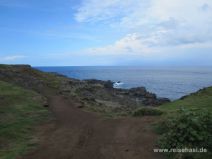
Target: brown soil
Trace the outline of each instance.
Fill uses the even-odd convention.
[[[156,117],[131,118],[108,119],[91,112],[86,112],[78,108],[77,107],[77,103],[73,100],[68,99],[61,96],[53,96],[49,98],[50,108],[54,114],[56,119],[51,125],[46,125],[42,127],[42,133],[39,146],[36,150],[26,155],[23,159],[158,159],[163,158],[160,154],[152,152],[153,150],[157,136],[151,131],[150,124],[156,120]]]

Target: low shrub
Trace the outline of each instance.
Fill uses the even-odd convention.
[[[147,108],[141,107],[143,108],[140,108],[134,111],[132,115],[136,117],[141,116],[155,116],[163,114],[163,112],[155,108]]]
[[[207,153],[189,153],[191,152],[185,153],[168,153],[168,156],[172,158],[181,159],[187,159],[185,158],[194,159],[208,159],[211,157],[212,153],[211,154],[212,146],[212,114],[209,112],[196,112],[182,109],[178,112],[176,116],[173,117],[168,119],[160,125],[162,133],[162,134],[160,138],[159,139],[159,144],[160,148],[165,149],[183,149],[187,148],[188,149],[195,148],[200,149],[202,148],[207,149]]]

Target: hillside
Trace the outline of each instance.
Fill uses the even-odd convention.
[[[157,106],[170,101],[169,99],[163,98],[157,98],[156,94],[147,91],[145,87],[141,87],[129,89],[114,89],[112,81],[103,81],[94,79],[88,80],[79,80],[71,78],[66,77],[55,73],[45,73],[38,70],[34,69],[28,65],[0,65],[0,80],[8,82],[24,87],[24,88],[33,90],[47,97],[50,94],[55,94],[64,95],[78,100],[80,104],[79,107],[89,110],[102,113],[111,116],[121,114],[119,115],[123,115],[132,111],[139,107],[144,106]]]
[[[43,103],[45,103],[45,99],[35,92],[18,87],[5,82],[0,81],[0,159],[11,159],[15,158],[20,155],[23,155],[28,150],[32,148],[37,142],[35,132],[35,128],[39,125],[45,121],[50,118],[48,110],[44,107],[43,108]]]
[[[212,87],[210,87],[202,89],[195,93],[193,93],[187,96],[183,97],[180,99],[170,103],[165,104],[159,107],[159,109],[164,111],[173,112],[178,110],[182,108],[184,108],[192,110],[197,110],[195,111],[201,110],[205,110],[211,112],[212,112]]]
[[[153,93],[149,92],[143,87],[128,89],[113,89],[113,81],[102,81],[93,79],[89,80],[79,80],[70,78],[54,73],[45,73],[35,69],[28,65],[0,65],[0,142],[0,157],[4,159],[14,159],[18,157],[21,159],[44,159],[48,158],[55,159],[86,159],[90,158],[95,159],[161,159],[165,157],[160,153],[154,153],[153,149],[158,148],[157,141],[159,135],[154,132],[153,125],[158,125],[158,121],[166,121],[166,115],[170,116],[174,118],[179,115],[177,111],[183,107],[192,111],[199,112],[203,109],[211,113],[212,93],[212,87],[206,88],[171,103],[167,98],[159,98]],[[165,133],[173,129],[167,129]]]
[[[34,69],[27,65],[0,65],[0,79],[2,84],[1,93],[9,92],[14,95],[5,104],[6,108],[10,105],[14,106],[10,109],[4,109],[4,113],[8,115],[16,109],[14,105],[12,101],[16,102],[19,107],[22,103],[34,113],[24,109],[20,111],[21,116],[15,116],[18,111],[11,115],[13,120],[23,122],[30,120],[38,110],[48,109],[53,118],[48,122],[45,121],[37,123],[40,125],[37,130],[36,134],[29,130],[35,130],[37,126],[31,122],[27,122],[23,127],[18,127],[17,122],[12,125],[7,121],[1,123],[2,130],[6,133],[1,134],[1,139],[7,139],[5,135],[10,134],[4,125],[10,125],[10,130],[12,130],[15,140],[10,141],[10,145],[15,145],[6,151],[1,147],[2,156],[11,159],[17,158],[20,154],[25,159],[44,159],[48,158],[55,159],[63,159],[67,158],[84,159],[91,158],[93,159],[108,158],[126,159],[131,158],[137,159],[148,158],[162,158],[161,154],[156,154],[152,152],[157,136],[151,129],[150,124],[155,122],[156,118],[152,117],[138,118],[116,118],[120,116],[129,116],[130,112],[134,110],[139,106],[162,104],[164,102],[168,102],[167,99],[157,99],[155,94],[147,92],[144,87],[129,90],[113,89],[111,81],[88,80],[82,81],[65,77],[54,73],[44,73]],[[30,138],[37,138],[36,142],[32,144],[37,146],[32,149]],[[33,99],[37,99],[37,95],[42,99],[47,99],[37,104]],[[43,117],[38,115],[33,120],[41,121]],[[18,89],[20,94],[13,93],[13,89]],[[16,145],[19,140],[24,141],[20,145]],[[35,104],[37,107],[35,111],[31,104]],[[19,131],[25,133],[19,136]],[[28,95],[21,93],[27,91]],[[21,115],[27,113],[26,117]],[[0,102],[4,102],[2,97]],[[7,98],[11,95],[7,94]],[[138,97],[141,101],[137,101]],[[3,87],[7,85],[10,87]]]

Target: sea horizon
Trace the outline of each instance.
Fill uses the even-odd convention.
[[[35,68],[47,72],[55,72],[66,76],[72,78],[83,80],[87,79],[110,80],[114,82],[121,81],[123,84],[119,88],[127,89],[137,87],[145,87],[149,91],[156,94],[159,97],[163,97],[168,98],[172,100],[176,100],[184,96],[199,90],[205,87],[212,86],[212,71],[211,66],[198,67],[190,66],[184,67],[186,66],[177,67],[179,66],[171,67],[167,67],[163,66],[159,67],[137,66],[41,66],[37,66],[33,68]]]

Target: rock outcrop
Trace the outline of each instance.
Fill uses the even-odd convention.
[[[61,75],[57,73],[45,73],[40,71],[33,68],[28,65],[0,65],[0,80],[6,81],[10,81],[12,83],[31,89],[36,90],[37,92],[45,90],[46,87],[55,89],[60,94],[68,95],[83,101],[87,103],[95,104],[95,101],[98,105],[98,102],[103,103],[109,103],[110,107],[114,102],[114,105],[122,106],[132,108],[140,106],[158,106],[162,104],[171,101],[166,98],[157,98],[156,94],[147,91],[145,87],[140,87],[128,89],[119,89],[113,88],[114,82],[110,81],[111,80],[105,81],[93,79],[87,80],[79,80],[71,78]]]

